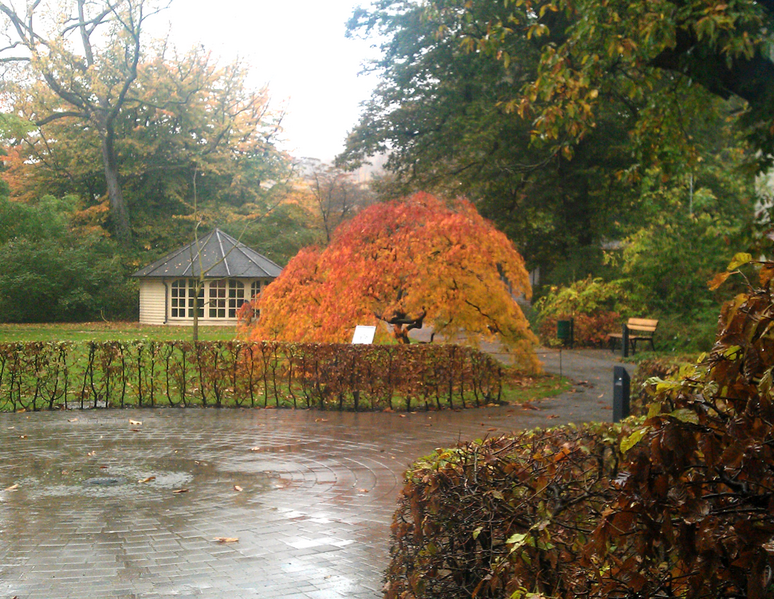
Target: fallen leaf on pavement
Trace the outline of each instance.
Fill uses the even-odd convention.
[[[173,494],[179,494],[186,493],[190,490],[186,488],[182,488],[184,489],[178,489],[173,491]]]
[[[149,477],[139,480],[138,479],[138,483],[147,483],[152,481],[156,479],[156,477],[154,476],[149,476]]]
[[[234,485],[234,490],[238,492],[242,492],[243,490],[243,488],[242,487],[238,485]]]
[[[4,489],[4,491],[8,492],[17,490],[19,487],[18,483]]]
[[[213,540],[221,544],[232,543],[236,543],[240,540],[238,538],[226,537],[217,537],[213,539]]]

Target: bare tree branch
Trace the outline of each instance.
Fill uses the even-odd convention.
[[[56,120],[67,118],[80,118],[82,119],[87,118],[87,114],[82,112],[66,111],[68,112],[57,112],[35,122],[36,127],[41,127]]]

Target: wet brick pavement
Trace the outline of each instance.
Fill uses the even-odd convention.
[[[536,409],[504,407],[452,412],[407,414],[256,410],[132,410],[0,414],[0,599],[162,598],[166,597],[326,599],[379,597],[388,556],[389,526],[405,468],[415,459],[442,445],[538,426],[552,426],[570,421],[609,420],[613,365],[604,354],[564,353],[563,369],[580,383],[568,394],[536,403]],[[548,370],[557,371],[557,352],[542,353]],[[239,538],[237,543],[217,543],[217,537]]]

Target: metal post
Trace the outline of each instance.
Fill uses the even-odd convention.
[[[559,363],[560,377],[563,376],[562,369],[562,349],[560,345],[559,350]]]
[[[614,366],[613,402],[613,422],[617,422],[629,416],[630,410],[630,378],[628,373],[624,367],[620,366]]]
[[[629,330],[626,324],[622,324],[622,357],[628,357],[629,347]]]

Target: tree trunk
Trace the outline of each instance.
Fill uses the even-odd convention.
[[[193,316],[192,339],[195,342],[199,340],[199,309],[200,305],[199,300],[199,295],[204,285],[204,279],[201,278],[196,281],[194,288],[194,309]],[[204,298],[202,298],[202,307],[204,307]]]
[[[399,343],[404,344],[410,344],[410,340],[408,336],[409,329],[404,328],[401,324],[393,324],[393,334],[395,338]]]
[[[117,160],[115,148],[114,133],[112,126],[107,126],[101,133],[101,145],[108,195],[110,202],[110,214],[116,237],[123,244],[129,243],[131,236],[131,232],[128,213],[124,200],[120,184]]]

